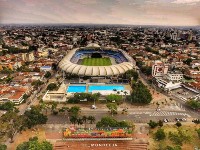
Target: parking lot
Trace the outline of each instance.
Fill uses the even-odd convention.
[[[180,99],[185,102],[189,100],[188,99],[195,97],[197,94],[194,92],[187,89],[183,87],[176,89],[171,91],[171,94],[176,97]]]

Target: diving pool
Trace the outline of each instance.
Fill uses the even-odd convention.
[[[100,90],[98,91],[103,90],[108,90],[110,91],[113,90],[111,91],[116,90],[124,90],[124,86],[120,85],[90,85],[88,89],[88,92],[96,91]]]
[[[73,93],[77,92],[80,93],[78,92],[82,93],[80,92],[86,92],[86,86],[73,85],[69,85],[71,86],[68,86],[67,92],[69,92]]]

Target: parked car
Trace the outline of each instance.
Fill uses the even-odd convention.
[[[178,121],[176,122],[180,121],[180,118],[175,118],[175,121]]]
[[[166,119],[163,119],[164,124],[165,123],[169,122],[169,120],[165,118]]]
[[[91,109],[97,109],[97,108],[94,104],[93,106],[92,104]]]

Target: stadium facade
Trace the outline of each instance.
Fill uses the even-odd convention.
[[[106,76],[117,76],[121,74],[123,74],[129,70],[136,68],[135,67],[135,62],[125,51],[118,49],[100,47],[99,45],[95,44],[89,44],[88,46],[74,49],[68,52],[64,58],[63,58],[59,64],[59,68],[67,73],[71,74],[75,74],[79,76],[96,76],[94,77],[101,76],[99,77]],[[106,58],[111,58],[113,61],[112,65],[104,66],[89,66],[83,65],[80,63],[82,59],[86,58],[90,58],[94,56]]]

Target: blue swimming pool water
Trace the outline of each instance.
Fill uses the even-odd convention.
[[[116,85],[111,86],[109,85],[90,85],[88,89],[88,92],[91,92],[95,90],[112,90],[116,89],[117,90],[124,90],[124,86],[118,85],[120,86]]]
[[[86,86],[77,86],[75,85],[71,86],[72,85],[68,86],[67,92],[73,92],[71,93],[80,92],[86,92]]]

